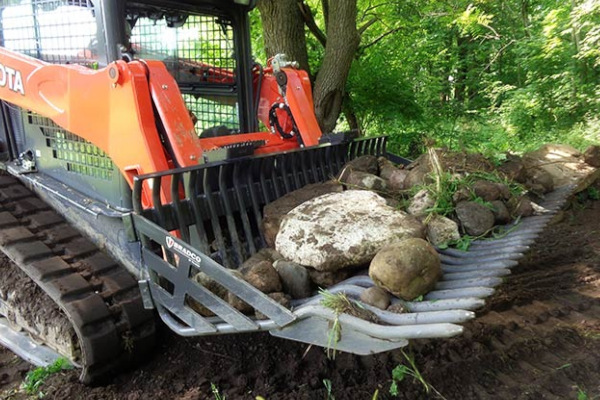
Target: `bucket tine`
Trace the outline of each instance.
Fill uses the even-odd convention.
[[[205,219],[201,212],[198,189],[198,180],[199,170],[194,170],[190,172],[190,177],[188,181],[186,195],[189,200],[190,200],[195,222],[194,226],[199,240],[199,249],[205,254],[210,254],[210,249],[204,225]]]

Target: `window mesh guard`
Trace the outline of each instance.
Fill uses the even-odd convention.
[[[25,0],[20,2],[0,2],[2,37],[0,45],[8,49],[51,63],[67,63],[78,64],[93,67],[97,67],[96,21],[91,1],[83,0]]]
[[[171,74],[178,82],[184,101],[196,120],[196,129],[199,134],[208,129],[224,126],[233,131],[239,131],[240,127],[236,80],[235,74],[237,66],[234,48],[234,32],[230,23],[219,17],[200,15],[191,15],[185,18],[168,14],[130,13],[128,20],[133,27],[131,31],[130,50],[135,58],[159,60],[163,62]]]

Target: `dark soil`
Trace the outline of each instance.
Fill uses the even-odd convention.
[[[446,398],[456,399],[591,399],[600,397],[600,201],[574,201],[544,233],[526,257],[473,321],[467,324],[464,335],[448,340],[415,341],[405,352],[412,355],[423,377],[440,395],[425,392],[423,385],[408,378],[399,385],[400,399]],[[405,359],[401,351],[365,357],[339,353],[334,361],[328,360],[322,349],[258,334],[185,339],[164,330],[161,343],[152,360],[134,371],[120,375],[107,385],[91,388],[78,384],[76,371],[63,372],[48,379],[42,389],[48,399],[216,399],[211,390],[211,383],[228,399],[253,399],[260,395],[266,399],[326,399],[328,394],[322,380],[329,379],[335,399],[371,399],[378,389],[380,399],[390,398],[391,370]],[[26,394],[14,392],[29,367],[7,351],[0,351],[0,397],[27,398]]]

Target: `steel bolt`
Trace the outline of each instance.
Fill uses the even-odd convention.
[[[163,83],[162,88],[163,90],[167,90],[168,89],[168,85],[164,84]]]

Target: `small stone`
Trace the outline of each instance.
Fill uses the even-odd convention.
[[[290,297],[284,293],[282,292],[274,292],[276,293],[272,293],[268,294],[268,296],[283,306],[287,308],[290,308]],[[268,317],[257,310],[255,310],[255,318],[259,320],[269,319],[268,318]]]
[[[459,188],[453,195],[452,199],[454,204],[457,204],[463,201],[468,201],[471,197],[471,193],[468,189],[464,188]]]
[[[244,273],[244,277],[246,281],[259,290],[264,293],[280,292],[283,289],[279,275],[270,261],[262,261],[253,266]]]
[[[397,167],[390,161],[383,157],[379,158],[380,177],[388,182],[388,186],[389,190],[394,191],[399,191],[405,189],[405,181],[410,171],[403,169]]]
[[[481,198],[485,201],[489,202],[500,199],[502,194],[500,188],[493,182],[482,180],[474,182],[472,189],[475,195]]]
[[[365,303],[374,307],[384,310],[389,306],[391,301],[389,293],[377,286],[372,286],[362,292],[360,296],[360,300]]]
[[[321,271],[316,270],[312,268],[307,268],[309,272],[310,277],[312,281],[317,287],[324,288],[334,285],[350,277],[353,271],[345,270],[340,270],[331,272]]]
[[[230,292],[228,292],[227,298],[227,302],[233,307],[237,310],[245,314],[251,313],[253,310],[252,306],[251,306]]]
[[[493,206],[492,211],[494,215],[495,219],[495,224],[499,225],[508,224],[511,220],[511,216],[509,211],[503,201],[497,200],[491,202],[492,206]]]
[[[379,192],[386,191],[387,189],[387,182],[383,179],[375,175],[360,171],[351,171],[347,176],[345,180],[341,180],[341,183],[345,185],[348,189],[358,189],[371,190]]]
[[[541,169],[533,169],[528,176],[526,186],[539,192],[541,191],[541,194],[550,193],[554,188],[554,182],[553,178],[551,174],[545,170]]]
[[[460,239],[460,236],[458,224],[454,221],[448,218],[437,215],[431,218],[426,227],[427,229],[427,239],[435,246],[439,246],[446,243]]]
[[[584,161],[589,165],[596,168],[600,168],[600,146],[595,145],[591,145],[593,146],[588,147],[584,153]]]
[[[513,215],[520,217],[525,217],[532,216],[535,210],[534,210],[531,199],[526,196],[522,196],[519,198],[517,198],[512,201],[511,204],[513,211]]]
[[[375,175],[379,175],[379,167],[378,160],[376,156],[369,155],[365,155],[357,158],[345,164],[341,171],[348,169],[354,171],[359,171]]]
[[[509,181],[514,181],[524,183],[527,177],[526,168],[521,158],[517,156],[513,155],[508,155],[508,160],[501,165],[498,170],[504,174]]]
[[[267,261],[271,263],[275,261],[283,258],[275,249],[271,248],[263,248],[256,253],[250,257],[240,266],[238,270],[243,274],[244,274],[249,270],[255,265],[264,261]]]
[[[239,311],[246,314],[252,312],[253,308],[248,304],[230,292],[228,292],[226,298],[228,303],[233,307]],[[240,279],[245,280],[241,272],[237,270],[229,270],[230,273],[234,275]]]
[[[427,189],[422,189],[414,195],[409,206],[407,210],[408,213],[414,216],[419,217],[423,216],[427,214],[427,210],[435,206],[435,201]]]
[[[278,273],[282,283],[284,292],[288,294],[294,299],[298,299],[310,297],[312,293],[311,280],[307,268],[299,264],[285,260],[278,260],[273,265],[274,268]]]
[[[369,275],[376,285],[405,300],[411,300],[425,294],[434,288],[436,283],[442,276],[441,264],[439,256],[435,250],[427,241],[417,238],[411,238],[394,243],[385,247],[379,251],[372,261],[369,268]]]
[[[201,285],[219,297],[223,299],[227,299],[227,290],[217,282],[210,277],[204,272],[200,272],[194,276],[194,280]],[[192,298],[189,298],[189,306],[195,311],[202,316],[207,317],[216,315],[210,310]]]
[[[390,305],[387,309],[388,312],[392,312],[394,313],[401,314],[409,312],[409,311],[403,303],[399,302]]]
[[[495,222],[495,218],[493,212],[488,207],[472,201],[464,201],[457,204],[455,210],[458,218],[462,226],[466,233],[472,236],[481,236],[493,228]]]

